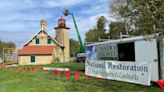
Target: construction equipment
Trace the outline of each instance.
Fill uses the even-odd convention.
[[[73,14],[74,13],[69,12],[69,10],[65,8],[64,13],[65,16],[71,15],[74,23],[74,25],[76,29],[76,31],[80,45],[80,53],[84,53],[85,49],[84,50],[84,46],[82,42],[80,34],[78,28],[77,24],[75,20],[75,18]]]

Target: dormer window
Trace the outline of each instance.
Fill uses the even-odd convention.
[[[47,39],[47,44],[51,44],[52,40],[51,42],[51,39]]]
[[[35,40],[35,44],[40,44],[40,42],[39,38],[36,38]]]

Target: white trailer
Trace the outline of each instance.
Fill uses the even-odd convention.
[[[154,34],[156,35],[143,36],[139,36],[127,38],[119,39],[115,40],[111,40],[107,41],[94,43],[92,44],[87,44],[86,46],[86,50],[88,46],[95,46],[96,52],[95,56],[93,60],[101,60],[116,61],[125,62],[123,61],[130,62],[151,62],[151,67],[150,80],[154,82],[156,82],[159,80],[164,80],[164,43],[164,38],[160,36],[162,35],[160,34]]]

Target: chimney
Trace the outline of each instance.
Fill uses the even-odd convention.
[[[41,23],[41,30],[47,31],[47,24],[46,20],[43,20],[42,18]]]

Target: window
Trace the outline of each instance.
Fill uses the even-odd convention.
[[[51,44],[51,39],[47,39],[47,44]]]
[[[135,61],[135,52],[134,48],[135,50],[134,46],[134,42],[129,42],[131,43],[124,43],[118,44],[118,57],[119,61]]]
[[[37,44],[41,43],[40,42],[38,37],[36,40],[35,38],[35,43]]]
[[[33,55],[31,55],[31,62],[34,63],[35,61],[35,56]]]

